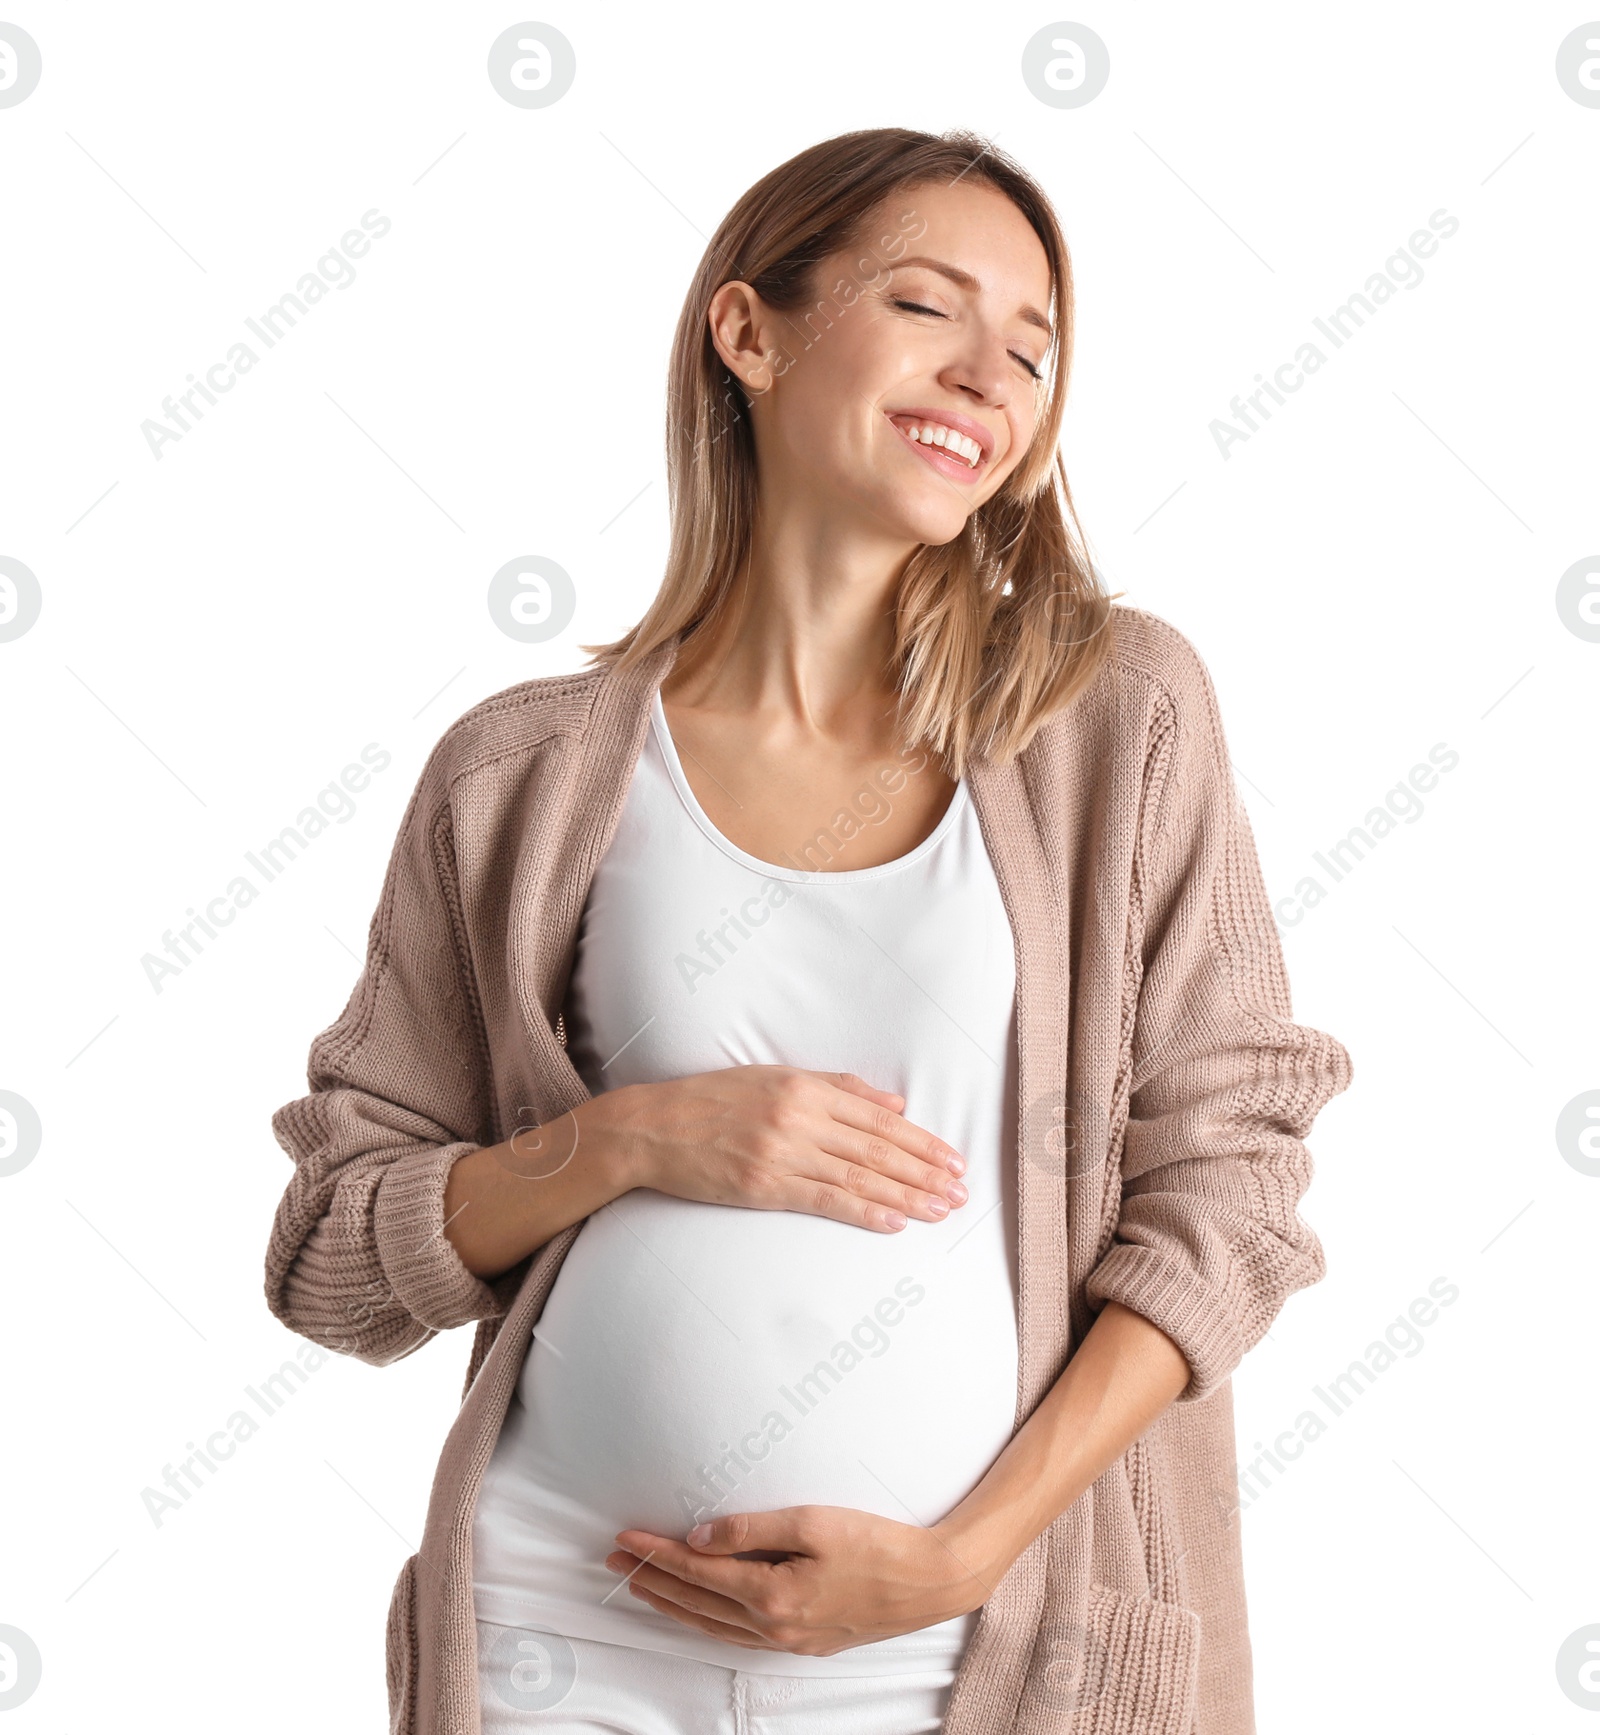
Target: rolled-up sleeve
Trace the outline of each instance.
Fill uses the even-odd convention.
[[[1122,1158],[1120,1209],[1113,1240],[1087,1280],[1091,1304],[1116,1300],[1156,1324],[1186,1356],[1191,1377],[1178,1402],[1204,1400],[1226,1380],[1295,1291],[1317,1282],[1326,1271],[1322,1245],[1297,1209],[1313,1173],[1305,1138],[1319,1109],[1352,1082],[1351,1056],[1332,1035],[1292,1020],[1289,983],[1248,817],[1236,791],[1212,681],[1192,645],[1175,633],[1174,666],[1155,709],[1131,908],[1140,979],[1133,1027],[1128,1119]]]
[[[504,1312],[502,1294],[467,1270],[444,1232],[444,1188],[453,1163],[485,1142],[492,1111],[489,1060],[459,917],[448,790],[441,786],[437,748],[414,791],[390,858],[361,976],[338,1020],[313,1040],[308,1064],[309,1093],[283,1106],[272,1116],[272,1131],[296,1168],[275,1215],[265,1267],[268,1306],[290,1329],[330,1349],[379,1365],[409,1354],[441,1330]]]

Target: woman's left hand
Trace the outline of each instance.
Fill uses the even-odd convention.
[[[977,1609],[991,1594],[1001,1572],[981,1559],[962,1559],[960,1542],[940,1526],[921,1527],[842,1507],[807,1505],[767,1512],[720,1517],[692,1529],[693,1545],[638,1529],[618,1532],[619,1549],[606,1558],[607,1568],[631,1575],[628,1591],[671,1618],[737,1646],[821,1656],[917,1630]],[[758,1551],[762,1558],[737,1558]]]

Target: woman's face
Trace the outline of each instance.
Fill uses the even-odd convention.
[[[719,350],[750,392],[763,501],[854,517],[867,533],[910,544],[943,545],[959,534],[970,514],[996,492],[1029,450],[1046,389],[1035,381],[1048,349],[1051,281],[1046,253],[1027,219],[1009,199],[984,183],[959,183],[903,189],[864,227],[862,244],[825,260],[814,276],[814,300],[785,314],[772,309],[745,284],[724,284],[711,304],[711,324]]]

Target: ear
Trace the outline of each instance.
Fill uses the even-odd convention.
[[[774,376],[765,335],[770,313],[758,293],[747,283],[735,280],[722,284],[713,296],[706,313],[712,341],[723,362],[751,397],[763,395],[772,385]]]

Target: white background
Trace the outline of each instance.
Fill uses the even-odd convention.
[[[1327,1247],[1327,1280],[1295,1297],[1235,1380],[1241,1450],[1278,1434],[1438,1276],[1460,1298],[1243,1516],[1261,1731],[1588,1729],[1555,1680],[1560,1643],[1600,1616],[1594,1495],[1597,1180],[1562,1160],[1555,1119],[1597,1077],[1594,898],[1598,645],[1568,630],[1555,608],[1560,573],[1596,551],[1595,185],[1600,117],[1557,85],[1555,49],[1589,14],[1554,4],[1027,8],[920,6],[504,8],[33,6],[7,11],[43,51],[39,89],[0,116],[0,546],[42,585],[39,624],[0,650],[6,820],[0,1081],[42,1116],[41,1155],[0,1185],[5,1346],[0,1615],[42,1650],[44,1682],[4,1730],[382,1728],[383,1617],[395,1570],[414,1547],[469,1347],[465,1330],[386,1370],[332,1360],[179,1512],[154,1525],[140,1496],[295,1349],[261,1295],[267,1227],[290,1172],[268,1117],[304,1089],[306,1048],[346,1001],[399,819],[430,745],[473,702],[527,677],[570,669],[640,616],[658,581],[664,548],[663,377],[671,329],[706,236],[746,185],[800,147],[857,125],[972,126],[1041,176],[1059,205],[1076,261],[1079,348],[1064,446],[1081,516],[1109,585],[1189,634],[1212,669],[1270,892],[1279,900],[1440,741],[1461,759],[1406,822],[1283,935],[1298,1016],[1347,1044],[1356,1083],[1318,1119],[1306,1213]],[[158,994],[140,964],[372,741],[394,758],[338,824]],[[392,232],[184,438],[153,458],[140,428],[374,207]],[[1460,229],[1267,425],[1222,458],[1207,428],[1441,208]],[[555,643],[521,646],[495,628],[484,601],[492,572],[528,552],[558,560],[577,584],[577,620]],[[526,16],[558,25],[578,54],[574,87],[550,109],[512,108],[486,78],[488,43]],[[1081,110],[1046,108],[1020,78],[1022,44],[1060,17],[1092,25],[1111,50],[1109,85]]]

